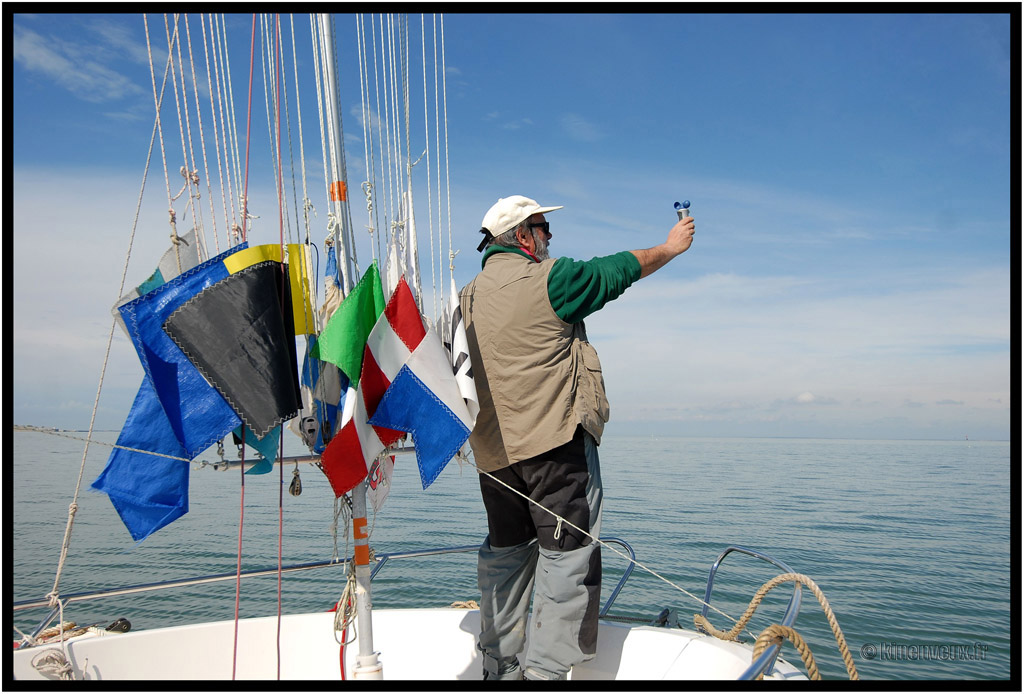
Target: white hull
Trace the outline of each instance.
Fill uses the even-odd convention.
[[[283,615],[277,640],[277,616],[239,620],[236,657],[234,620],[116,634],[89,634],[67,641],[66,646],[76,679],[107,680],[277,680],[340,680],[339,646],[333,626],[334,613]],[[687,630],[601,622],[597,657],[572,669],[570,680],[616,679],[627,680],[736,679],[751,663],[751,648]],[[475,645],[479,627],[479,613],[475,610],[443,608],[439,609],[377,610],[373,612],[374,649],[380,653],[384,680],[481,680],[482,662]],[[60,647],[57,643],[14,651],[14,677],[23,680],[48,678],[31,664],[43,650]],[[779,660],[770,679],[806,678],[785,661]],[[353,679],[358,645],[354,642],[345,647],[345,676]]]

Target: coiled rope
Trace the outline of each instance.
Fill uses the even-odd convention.
[[[31,663],[36,670],[45,675],[49,675],[62,680],[74,680],[74,671],[63,651],[59,649],[54,648],[52,649],[46,649],[34,657]]]
[[[733,641],[739,633],[745,627],[768,592],[782,583],[793,581],[804,585],[809,588],[818,600],[825,614],[837,642],[839,650],[851,680],[858,680],[859,676],[841,629],[825,595],[813,580],[803,574],[788,573],[779,575],[767,582],[758,589],[743,615],[728,632],[716,629],[707,618],[700,614],[694,614],[694,625],[723,640]],[[768,627],[760,634],[755,642],[752,660],[756,660],[766,648],[774,644],[781,644],[784,638],[788,638],[798,650],[808,671],[808,676],[812,679],[821,679],[813,655],[800,635],[791,628],[776,624]]]

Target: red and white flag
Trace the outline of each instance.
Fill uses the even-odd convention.
[[[369,421],[389,386],[426,334],[414,297],[406,281],[402,277],[379,319],[367,338],[357,390],[347,397],[340,429],[321,455],[321,464],[337,497],[346,493],[370,475],[368,495],[375,510],[379,510],[389,490],[393,459],[377,460],[380,453],[404,436],[405,432],[370,425]]]

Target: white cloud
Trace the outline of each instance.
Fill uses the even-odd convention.
[[[925,404],[958,402],[974,408],[970,416],[973,426],[1000,430],[1005,418],[1009,394],[1009,279],[1002,272],[993,271],[929,277],[912,289],[901,286],[889,292],[869,293],[862,287],[844,287],[823,276],[787,277],[751,277],[734,274],[714,274],[687,280],[656,276],[643,280],[587,321],[589,336],[599,350],[616,419],[635,421],[661,417],[694,421],[767,422],[774,418],[784,435],[798,427],[798,417],[815,417],[820,429],[828,421],[838,432],[859,426],[867,419],[910,408],[919,414],[918,426],[939,418],[960,417],[961,408]],[[947,423],[958,430],[966,423],[953,420]],[[743,403],[726,409],[721,403]]]
[[[86,45],[57,40],[51,37],[46,37],[21,25],[15,25],[14,38],[14,58],[24,69],[53,82],[84,100],[97,103],[138,96],[144,93],[131,79],[99,62]]]
[[[563,115],[560,122],[563,130],[571,139],[584,142],[595,142],[604,138],[605,134],[597,125],[574,113],[568,113]]]
[[[533,125],[533,121],[528,118],[521,118],[511,121],[507,121],[502,124],[502,128],[508,130],[516,130]]]
[[[148,64],[149,58],[149,52],[144,41],[138,39],[143,23],[141,17],[136,25],[128,25],[111,21],[101,18],[90,18],[86,28],[100,37],[102,41],[100,45],[92,47],[89,50],[108,52],[112,50],[123,54],[133,61],[139,64]],[[155,55],[162,55],[158,51]]]

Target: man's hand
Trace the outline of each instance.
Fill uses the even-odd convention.
[[[679,255],[689,249],[695,229],[695,221],[693,217],[685,217],[674,225],[670,231],[667,239],[666,244],[675,255]]]
[[[641,278],[646,277],[662,267],[675,257],[689,249],[695,230],[694,218],[686,217],[675,224],[669,232],[667,240],[661,245],[647,249],[631,251],[637,258],[641,266]]]

